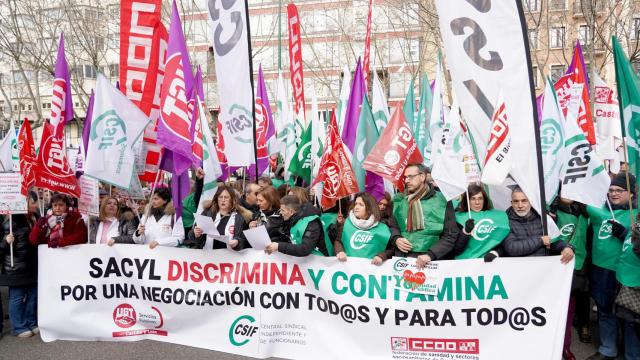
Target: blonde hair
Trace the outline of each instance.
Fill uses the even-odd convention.
[[[100,206],[99,214],[98,219],[103,222],[106,218],[105,210],[106,212],[106,206],[109,200],[114,200],[116,203],[116,207],[117,209],[115,218],[119,218],[120,214],[120,208],[118,199],[112,196],[109,196],[104,199],[103,200]]]

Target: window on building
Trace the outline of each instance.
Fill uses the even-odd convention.
[[[532,75],[535,89],[539,87],[538,82],[538,67],[536,66],[532,66]]]
[[[96,68],[91,65],[85,65],[83,66],[84,72],[84,77],[87,78],[95,78],[97,77],[97,73]]]
[[[110,78],[118,78],[119,76],[119,64],[115,63],[117,64],[110,64],[108,65],[109,69],[109,74]]]
[[[549,39],[550,37],[550,47],[553,48],[564,48],[565,42],[565,38],[566,30],[564,26],[551,27]]]
[[[18,111],[18,106],[19,105],[15,104],[13,106],[13,111]]]
[[[539,9],[539,0],[525,0],[524,2],[524,6],[526,11],[531,11],[531,12],[540,10]]]
[[[415,62],[419,61],[420,49],[420,44],[419,39],[410,39],[409,42],[409,50],[410,56],[412,61]]]
[[[51,103],[47,103],[49,102],[45,103],[42,103],[42,109],[51,109]]]
[[[586,45],[592,44],[591,43],[590,29],[588,25],[580,25],[578,29],[578,38],[581,44]]]
[[[74,104],[74,108],[79,108],[80,107],[80,103],[79,102],[75,102]]]
[[[530,49],[534,50],[538,49],[538,31],[535,29],[529,29],[529,41]]]
[[[549,10],[553,11],[556,10],[566,10],[566,0],[550,0],[549,3]]]
[[[630,36],[632,39],[636,39],[640,38],[640,18],[634,18],[631,25],[631,31]]]
[[[564,74],[565,72],[565,66],[563,65],[551,65],[550,68],[550,75],[549,73],[550,78],[553,83],[557,82]]]
[[[20,104],[20,107],[21,111],[25,111],[25,105],[24,104]]]
[[[33,109],[32,104],[28,104],[27,109],[30,111],[34,110]]]

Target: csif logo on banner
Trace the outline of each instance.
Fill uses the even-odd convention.
[[[566,237],[572,235],[575,229],[575,224],[565,224],[560,230],[561,235]]]
[[[606,219],[604,220],[603,220],[599,229],[598,236],[599,239],[607,239],[611,237],[612,231],[612,225],[607,221],[610,219]]]
[[[230,326],[228,335],[230,343],[235,346],[239,347],[244,345],[248,343],[253,337],[257,332],[260,326],[254,325],[255,321],[255,318],[249,315],[242,315],[234,320]]]
[[[487,218],[481,220],[476,223],[472,233],[472,235],[475,239],[479,241],[483,241],[487,239],[496,228],[496,226],[493,220]]]

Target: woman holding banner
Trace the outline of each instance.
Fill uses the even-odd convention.
[[[89,234],[89,243],[94,244],[106,244],[110,246],[116,243],[134,244],[133,236],[140,222],[131,209],[127,207],[120,208],[118,200],[114,197],[107,197],[102,203],[97,221],[91,223]]]
[[[357,194],[349,209],[347,218],[343,223],[338,222],[334,224],[335,231],[330,231],[330,235],[334,236],[333,241],[337,259],[343,262],[350,256],[371,259],[371,264],[380,265],[384,261],[392,257],[395,251],[392,240],[400,236],[399,230],[393,221],[389,221],[389,216],[386,221],[382,220],[378,205],[374,197],[370,193],[362,192]]]
[[[250,229],[264,224],[272,242],[289,242],[289,239],[284,230],[284,221],[280,212],[280,198],[276,190],[271,186],[266,186],[257,193],[257,203],[259,207],[259,212],[249,224]]]
[[[51,197],[51,214],[40,218],[29,234],[29,240],[33,245],[46,244],[51,248],[87,243],[87,229],[84,221],[80,213],[71,208],[71,199],[66,195],[58,193]]]
[[[189,233],[185,242],[185,246],[202,249],[213,249],[230,248],[236,250],[241,250],[249,245],[244,236],[243,231],[247,229],[252,218],[252,213],[239,204],[239,199],[235,191],[231,188],[225,185],[219,185],[211,202],[205,203],[205,209],[202,215],[211,217],[220,236],[225,236],[227,243],[217,240],[206,234],[197,223]]]
[[[141,222],[133,236],[133,242],[140,244],[148,244],[151,249],[159,245],[163,246],[174,247],[180,245],[184,239],[184,231],[181,217],[177,217],[175,209],[171,200],[171,192],[167,187],[156,188],[142,218]]]
[[[38,333],[37,320],[37,275],[38,269],[37,248],[29,242],[29,233],[38,220],[38,202],[36,193],[30,190],[28,198],[28,213],[13,215],[5,218],[2,224],[3,233],[6,234],[0,243],[0,286],[9,286],[9,302],[8,307],[12,328],[12,334],[21,338],[26,338]],[[13,246],[13,254],[11,254],[11,246]],[[1,316],[0,321],[5,321]]]
[[[456,210],[456,221],[460,230],[458,234],[454,250],[454,255],[456,259],[463,259],[482,258],[493,249],[499,245],[509,233],[509,221],[505,212],[494,210],[487,194],[482,186],[478,184],[470,184],[467,190],[468,196],[463,196],[461,201]]]

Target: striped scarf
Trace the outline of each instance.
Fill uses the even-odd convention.
[[[407,194],[408,203],[407,226],[407,231],[412,232],[422,230],[424,229],[424,219],[422,207],[420,200],[426,195],[429,190],[429,186],[422,186],[419,190],[412,194]]]

